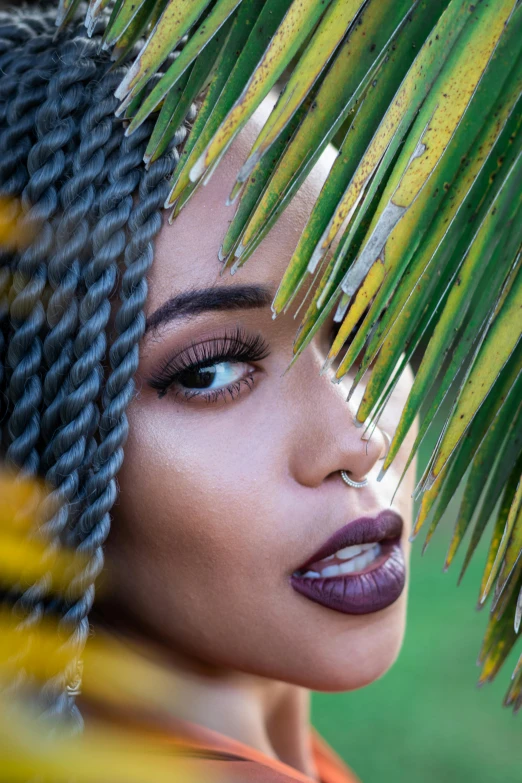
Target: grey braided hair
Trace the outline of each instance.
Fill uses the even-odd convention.
[[[113,95],[127,65],[114,66],[100,47],[102,22],[90,39],[78,20],[56,36],[54,4],[37,8],[20,7],[0,12],[0,198],[9,200],[7,219],[16,222],[20,234],[32,237],[23,249],[0,248],[0,458],[20,477],[42,477],[51,490],[44,499],[39,531],[49,555],[66,544],[83,553],[85,568],[72,575],[65,597],[50,596],[47,576],[28,589],[16,584],[2,599],[9,602],[24,629],[35,627],[47,613],[58,617],[67,664],[40,688],[39,697],[44,716],[81,730],[82,721],[70,683],[74,682],[89,629],[89,615],[94,599],[94,584],[103,566],[103,546],[110,529],[110,513],[117,496],[116,476],[122,463],[128,430],[126,409],[133,396],[139,343],[145,328],[144,307],[147,295],[147,276],[153,260],[153,241],[162,224],[161,209],[168,192],[168,180],[179,158],[179,148],[188,133],[186,122],[178,131],[166,153],[146,170],[142,160],[151,128],[150,120],[127,138],[123,121],[115,117],[117,102]],[[112,298],[120,299],[112,336],[108,334]],[[187,119],[190,124],[197,111],[193,105]]]

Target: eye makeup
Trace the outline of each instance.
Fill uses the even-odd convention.
[[[223,335],[200,341],[192,341],[189,346],[170,357],[154,372],[146,380],[147,384],[158,393],[158,398],[162,398],[169,393],[184,402],[197,401],[212,403],[222,400],[238,398],[244,387],[251,389],[254,385],[256,369],[252,364],[264,360],[270,353],[270,346],[261,334],[249,333],[237,325],[232,331],[226,330]],[[332,321],[331,326],[333,339],[341,324]]]
[[[254,382],[255,369],[251,364],[265,359],[270,353],[269,345],[260,334],[250,334],[238,326],[231,332],[227,331],[221,336],[198,342],[194,342],[165,361],[161,367],[147,379],[148,385],[157,391],[160,399],[170,392],[186,401],[197,399],[207,402],[216,402],[221,398],[236,398],[244,386],[251,388]],[[221,378],[225,385],[217,388],[211,385]],[[239,375],[241,368],[243,364],[243,374],[232,378],[230,383],[225,382],[227,377]],[[226,365],[234,365],[232,372],[226,370]]]

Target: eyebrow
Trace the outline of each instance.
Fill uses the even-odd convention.
[[[220,286],[183,292],[169,299],[149,316],[146,321],[145,333],[169,322],[180,320],[205,312],[241,309],[251,309],[265,307],[272,302],[274,294],[269,287],[261,285],[239,285],[237,286]]]

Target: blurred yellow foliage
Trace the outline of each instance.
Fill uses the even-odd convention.
[[[36,780],[57,783],[122,783],[164,783],[196,783],[194,774],[166,734],[141,724],[139,717],[154,714],[171,715],[175,703],[176,691],[172,676],[150,650],[117,638],[104,629],[92,630],[79,663],[79,681],[70,687],[81,695],[85,706],[96,707],[82,734],[72,737],[68,730],[42,720],[34,698],[41,686],[68,671],[76,659],[73,631],[58,614],[43,615],[37,622],[25,623],[24,611],[4,605],[0,610],[0,783],[25,783]],[[83,561],[75,552],[57,549],[50,552],[44,537],[38,539],[42,508],[47,494],[44,482],[4,472],[0,476],[0,586],[5,589],[26,587],[48,575],[53,590],[65,589]],[[107,715],[135,715],[136,725],[126,726],[107,719]],[[15,682],[21,683],[15,697],[10,685]],[[106,713],[102,721],[93,715]]]
[[[58,543],[48,541],[42,530],[44,502],[47,492],[43,482],[32,478],[21,478],[5,473],[0,475],[0,588],[6,589],[16,584],[19,589],[24,589],[39,581],[48,588],[45,592],[62,593],[67,592],[68,597],[75,598],[74,590],[79,591],[72,583],[72,575],[79,572],[86,566],[87,558],[78,552],[59,548]]]
[[[42,725],[36,714],[27,707],[13,701],[4,700],[0,714],[0,783],[27,783],[31,781],[51,781],[55,783],[134,783],[198,783],[193,771],[161,737],[138,731],[112,728],[108,725],[91,722],[82,735],[71,737],[60,735],[50,737],[42,731]]]

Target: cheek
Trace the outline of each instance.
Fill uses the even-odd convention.
[[[169,615],[175,615],[171,626],[181,625],[185,631],[194,621],[194,629],[209,627],[216,612],[226,616],[227,606],[235,603],[237,611],[242,611],[245,586],[251,582],[254,570],[261,577],[263,565],[272,561],[279,548],[279,536],[271,523],[276,517],[277,498],[273,494],[267,499],[266,484],[268,475],[274,476],[280,471],[281,459],[253,416],[248,415],[249,431],[244,428],[245,416],[239,405],[227,412],[189,414],[165,398],[142,406],[135,400],[128,411],[130,429],[123,466],[119,476],[120,494],[107,550],[108,562],[118,588],[141,605],[140,611],[147,616],[160,605],[169,607]],[[227,438],[223,437],[225,418]]]

